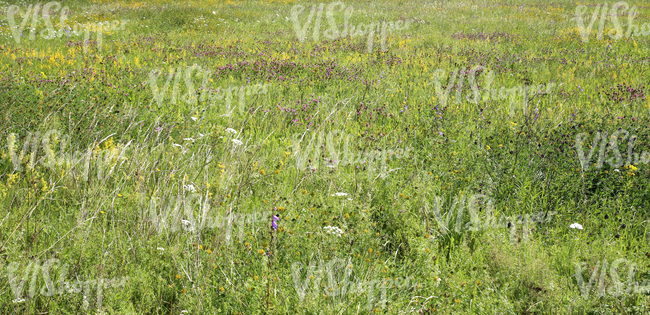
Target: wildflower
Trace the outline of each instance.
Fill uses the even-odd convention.
[[[193,117],[190,118],[194,121],[195,121],[199,118]]]
[[[582,230],[583,228],[583,226],[577,223],[574,223],[570,225],[569,228],[574,229],[578,229]]]
[[[372,253],[373,251],[372,247],[371,249],[370,247],[368,250],[369,253]]]
[[[348,195],[347,193],[339,192],[336,193],[330,196],[332,196],[343,197]]]
[[[224,291],[226,290],[222,287],[220,287],[219,290],[223,292]]]
[[[165,249],[161,247],[157,247],[157,251],[158,250],[164,251]]]
[[[196,190],[194,186],[195,185],[184,185],[183,188],[184,190],[192,192],[195,192]]]
[[[242,145],[243,143],[242,141],[235,139],[230,140],[236,145]]]
[[[259,172],[260,174],[265,175],[265,170],[263,169],[262,168]]]
[[[180,279],[181,277],[180,273],[179,275],[178,273],[175,277],[176,279]]]
[[[206,249],[206,253],[211,254],[212,254],[212,251],[208,249],[207,251]]]
[[[225,131],[230,133],[237,134],[237,131],[231,128],[227,128]]]
[[[258,254],[262,255],[266,252],[262,249],[260,249],[256,252],[258,252]]]
[[[339,237],[343,235],[345,233],[340,228],[332,226],[326,226],[322,228],[326,232],[333,235],[339,236]]]
[[[273,230],[277,230],[277,220],[279,220],[279,217],[275,215],[273,215],[272,220],[272,228]]]

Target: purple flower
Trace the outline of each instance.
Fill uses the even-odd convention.
[[[273,220],[272,223],[272,228],[273,230],[277,230],[277,225],[276,221],[280,219],[275,215],[273,215],[272,220]]]

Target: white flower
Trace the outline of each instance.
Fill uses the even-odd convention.
[[[236,144],[234,145],[242,145],[243,143],[242,141],[235,139],[230,140],[234,143]]]
[[[326,231],[324,232],[326,232],[333,235],[339,236],[339,237],[343,235],[344,233],[340,228],[332,226],[326,226],[322,228]]]
[[[21,303],[26,301],[25,299],[19,298],[20,299],[15,299],[11,301],[14,303]]]
[[[193,117],[190,118],[194,121],[195,121],[199,118]]]
[[[194,186],[192,185],[185,185],[183,186],[184,190],[192,192],[195,192],[196,190]]]
[[[216,15],[216,12],[214,11],[212,11],[213,15]]]
[[[231,128],[227,128],[225,131],[230,133],[237,134],[237,131]]]
[[[346,198],[350,201],[352,201],[354,199],[350,198]]]
[[[584,227],[580,224],[578,223],[574,223],[570,225],[569,228],[574,229],[578,229],[582,230],[583,228]]]
[[[332,196],[343,197],[348,195],[347,193],[339,192],[336,193],[330,196]]]
[[[157,251],[158,250],[164,251],[165,249],[161,247],[157,247]]]

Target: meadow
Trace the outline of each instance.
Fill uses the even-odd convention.
[[[594,2],[510,0],[438,1],[375,0],[371,1],[216,0],[190,1],[75,0],[58,2],[0,1],[0,314],[646,314],[650,304],[650,213],[650,99],[644,97],[650,58],[650,8],[645,2]]]

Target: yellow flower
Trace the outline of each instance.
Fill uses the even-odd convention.
[[[186,291],[187,290],[183,289],[182,288],[181,293],[185,293]]]
[[[224,291],[226,290],[222,287],[220,287],[219,290],[223,292]]]
[[[105,214],[105,212],[104,211],[100,211],[101,214]]]
[[[254,276],[254,280],[257,281],[259,279],[258,276]]]
[[[180,273],[179,275],[178,273],[175,277],[176,279],[180,279],[181,277]]]
[[[201,245],[198,246],[199,249],[203,249],[203,246]]]
[[[275,170],[274,172],[275,174],[279,174],[280,171],[279,170]]]
[[[212,251],[208,249],[208,250],[205,251],[209,254],[213,253],[212,252]]]
[[[120,194],[118,194],[118,197],[122,197],[122,195]]]
[[[258,252],[258,254],[262,255],[266,252],[262,249],[260,249],[256,252]]]
[[[486,145],[488,151],[489,150],[491,149],[489,145]]]
[[[262,168],[259,172],[260,174],[265,175],[265,170],[263,169]]]
[[[453,300],[456,302],[454,303],[458,303],[461,301],[458,299]]]
[[[371,249],[370,247],[368,250],[369,253],[372,253],[373,251],[372,247]]]

